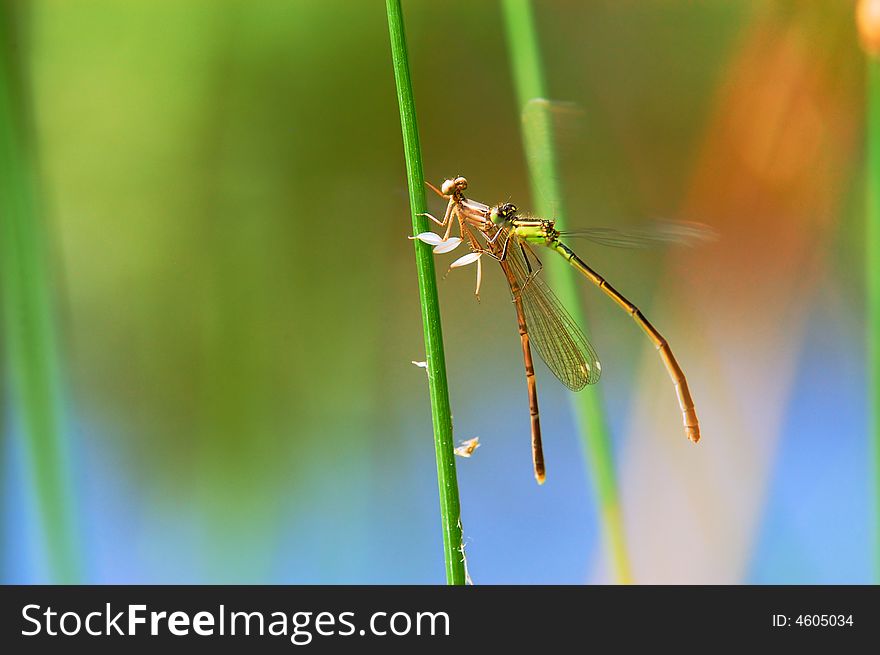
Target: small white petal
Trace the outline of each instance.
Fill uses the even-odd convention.
[[[444,242],[440,235],[430,232],[424,232],[417,235],[408,237],[409,239],[414,240],[419,240],[429,245],[435,246]]]
[[[475,437],[475,438],[461,442],[459,446],[454,449],[454,454],[468,459],[480,445],[479,441],[479,437]]]
[[[476,252],[472,252],[463,256],[456,260],[450,265],[450,269],[468,265],[480,259],[482,253]]]
[[[436,254],[443,254],[451,251],[458,247],[462,240],[458,237],[451,237],[445,242],[443,242],[438,245],[434,247],[433,252]]]

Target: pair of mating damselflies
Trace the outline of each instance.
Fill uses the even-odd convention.
[[[635,320],[655,346],[674,385],[687,437],[696,444],[700,438],[700,429],[687,381],[667,342],[635,305],[628,300],[562,242],[561,237],[578,234],[557,231],[554,221],[521,215],[513,204],[503,203],[492,207],[465,197],[468,181],[461,176],[445,181],[439,189],[427,182],[429,187],[448,202],[442,221],[426,213],[433,222],[446,229],[443,236],[429,232],[413,237],[433,246],[436,254],[449,252],[465,241],[471,251],[451,264],[450,269],[477,263],[477,295],[482,279],[481,260],[484,254],[499,262],[509,286],[516,312],[527,380],[534,473],[539,484],[544,482],[545,472],[535,375],[530,344],[534,344],[542,358],[557,378],[575,392],[600,380],[601,366],[595,351],[582,331],[540,276],[541,264],[531,246],[540,245],[549,248],[563,257],[580,273],[596,285]],[[650,240],[669,241],[705,236],[702,226],[673,223],[653,235],[621,232],[603,228],[581,231],[580,235],[608,245],[638,245]],[[454,224],[458,224],[460,237],[450,236]]]

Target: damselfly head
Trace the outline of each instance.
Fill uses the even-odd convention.
[[[517,207],[511,203],[503,203],[492,208],[490,212],[490,218],[495,225],[500,225],[513,218],[517,211]]]
[[[459,194],[468,188],[468,184],[466,178],[459,176],[452,179],[445,180],[441,187],[442,194],[447,196]]]

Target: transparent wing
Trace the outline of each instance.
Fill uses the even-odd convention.
[[[705,224],[694,222],[656,221],[637,228],[627,229],[596,227],[562,232],[563,237],[583,238],[601,245],[623,248],[638,249],[669,245],[692,246],[717,240],[718,234],[715,229]]]
[[[530,275],[529,268],[517,237],[512,237],[504,264],[509,268],[519,288],[530,340],[544,361],[557,378],[573,391],[579,391],[586,385],[595,383],[600,379],[601,367],[596,352],[577,324],[543,280],[540,275]]]
[[[463,205],[468,209],[481,213],[488,215],[491,208],[489,206],[477,201],[470,198],[465,198],[463,201]]]
[[[550,100],[545,98],[532,98],[524,106],[522,112],[523,132],[527,137],[527,146],[525,150],[528,161],[532,185],[537,194],[534,198],[535,209],[548,216],[554,216],[558,214],[560,182],[558,171],[564,169],[561,161],[567,159],[566,154],[570,149],[579,150],[578,144],[588,147],[578,136],[579,128],[583,125],[582,112],[575,104]]]
[[[526,150],[533,183],[537,191],[535,208],[546,219],[556,219],[563,189],[577,182],[565,175],[565,171],[580,171],[583,164],[583,152],[591,146],[585,139],[583,109],[572,103],[532,97],[523,108],[522,119],[529,146]],[[702,242],[715,241],[719,235],[713,228],[701,223],[658,220],[645,225],[632,228],[590,228],[568,232],[563,231],[564,236],[583,238],[602,245],[620,248],[639,249],[670,245],[692,246]]]

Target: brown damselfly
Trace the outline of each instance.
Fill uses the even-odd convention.
[[[432,188],[449,201],[443,220],[429,217],[447,230],[443,238],[430,232],[416,237],[435,246],[435,252],[447,252],[464,239],[472,251],[455,261],[450,268],[477,262],[477,294],[481,283],[481,256],[485,254],[499,262],[508,283],[516,312],[526,375],[528,392],[534,474],[539,484],[544,482],[545,472],[535,374],[530,345],[534,344],[542,358],[558,378],[572,390],[577,391],[598,380],[601,370],[596,353],[578,326],[539,275],[540,264],[528,244],[514,241],[508,228],[503,225],[496,225],[489,219],[490,207],[463,197],[468,181],[460,177],[444,183],[442,189]],[[452,222],[458,222],[461,238],[449,236]]]
[[[553,373],[574,392],[598,381],[602,369],[594,349],[575,322],[539,276],[541,265],[530,245],[539,245],[549,248],[562,256],[580,273],[592,282],[633,318],[655,346],[674,385],[687,437],[695,443],[700,439],[699,425],[687,381],[666,340],[636,307],[561,241],[562,236],[577,233],[560,233],[552,220],[521,216],[514,205],[506,203],[490,207],[463,196],[468,184],[466,178],[458,177],[444,182],[440,189],[428,184],[439,195],[448,201],[443,219],[429,218],[447,230],[443,236],[427,233],[415,237],[435,246],[436,253],[450,252],[464,239],[472,251],[455,261],[450,268],[477,262],[477,294],[481,283],[481,257],[486,254],[499,262],[508,281],[517,315],[527,379],[531,420],[533,460],[536,479],[542,484],[545,476],[535,378],[530,343],[534,343],[539,353]],[[599,243],[624,247],[636,247],[657,242],[684,242],[708,237],[711,231],[699,224],[665,223],[659,225],[660,229],[627,232],[603,228],[585,229],[578,234]],[[453,222],[459,225],[461,237],[450,237]]]

